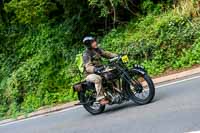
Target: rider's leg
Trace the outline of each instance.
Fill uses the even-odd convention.
[[[104,94],[103,93],[102,83],[102,79],[101,76],[95,74],[91,74],[87,76],[86,79],[86,80],[94,83],[95,85],[96,90],[97,94],[97,101],[99,101],[105,98]]]

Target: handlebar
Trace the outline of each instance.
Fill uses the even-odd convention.
[[[111,62],[113,62],[119,59],[120,57],[121,56],[117,56],[111,59],[108,60]]]

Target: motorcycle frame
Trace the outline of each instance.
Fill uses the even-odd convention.
[[[134,65],[132,69],[131,67],[130,71],[127,66],[120,60],[116,61],[118,62],[114,62],[109,65],[110,66],[114,67],[118,70],[120,74],[120,78],[119,79],[121,78],[122,79],[122,83],[121,85],[119,81],[119,87],[123,89],[122,91],[126,92],[126,93],[128,96],[127,91],[127,87],[126,89],[127,84],[129,85],[131,84],[134,88],[139,89],[141,88],[137,88],[140,86],[140,82],[139,84],[138,82],[134,77],[134,76],[131,79],[130,73],[134,75],[134,74],[139,74],[143,75],[147,74],[147,72],[143,67],[138,65]]]

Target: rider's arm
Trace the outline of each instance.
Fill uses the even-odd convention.
[[[89,73],[94,73],[94,70],[95,68],[91,61],[91,57],[86,54],[83,55],[84,67],[86,72]]]
[[[109,59],[114,57],[119,56],[117,54],[109,52],[110,51],[104,51],[102,48],[101,51],[102,56]]]

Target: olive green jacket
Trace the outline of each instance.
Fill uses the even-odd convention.
[[[101,62],[101,58],[103,57],[109,59],[114,57],[118,55],[113,53],[112,53],[108,51],[105,51],[100,48],[96,48],[98,49],[88,49],[84,52],[83,57],[84,66],[84,70],[86,74],[90,74],[94,73],[94,71],[95,67],[99,67],[102,66]]]

